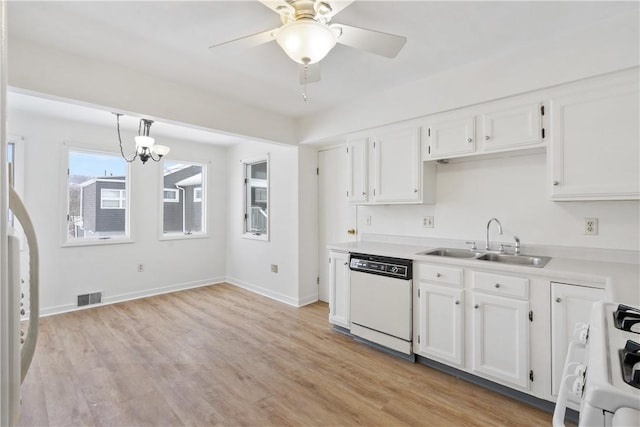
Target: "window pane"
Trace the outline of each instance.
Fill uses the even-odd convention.
[[[205,204],[203,198],[204,177],[207,173],[204,165],[198,164],[165,161],[163,177],[163,235],[186,235],[203,233],[205,229],[203,221]]]
[[[82,151],[69,151],[68,201],[67,240],[98,238],[106,239],[118,237],[128,237],[128,218],[126,198],[127,175],[126,170],[126,163],[120,156]]]
[[[247,208],[246,217],[246,232],[259,235],[263,235],[267,234],[268,216],[268,187],[267,160],[246,165],[246,174],[247,178],[246,193],[246,204]]]

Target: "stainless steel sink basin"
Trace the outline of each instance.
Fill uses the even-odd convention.
[[[495,262],[514,265],[521,265],[542,268],[552,259],[549,257],[541,256],[519,255],[479,251],[474,251],[466,249],[450,248],[438,248],[418,253],[418,255],[428,255],[445,257],[469,259],[475,259],[483,261]]]
[[[466,249],[444,248],[439,248],[419,253],[418,255],[431,255],[447,257],[462,258],[474,258],[480,255],[482,253],[473,251]]]
[[[523,265],[541,268],[545,266],[551,259],[550,257],[521,255],[513,255],[493,253],[486,253],[479,256],[475,259],[510,264],[519,265]]]

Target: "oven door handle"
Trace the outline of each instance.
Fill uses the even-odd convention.
[[[569,389],[569,382],[575,382],[575,380],[579,378],[580,374],[570,373],[572,369],[575,369],[580,363],[573,361],[576,348],[585,348],[585,346],[580,341],[576,340],[570,342],[568,349],[559,390],[555,408],[554,410],[552,422],[553,427],[565,427],[564,420],[566,412],[567,400]]]

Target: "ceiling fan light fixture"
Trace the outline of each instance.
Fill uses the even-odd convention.
[[[301,19],[299,20],[290,22],[279,29],[276,35],[276,41],[289,57],[296,62],[307,65],[321,61],[331,50],[335,46],[337,39],[336,34],[326,25],[311,19]]]

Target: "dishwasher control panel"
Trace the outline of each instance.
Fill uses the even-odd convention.
[[[350,259],[350,269],[353,271],[359,271],[367,273],[376,274],[408,280],[412,279],[412,273],[411,269],[412,261],[410,260],[384,257],[361,254],[353,254],[352,252]]]

